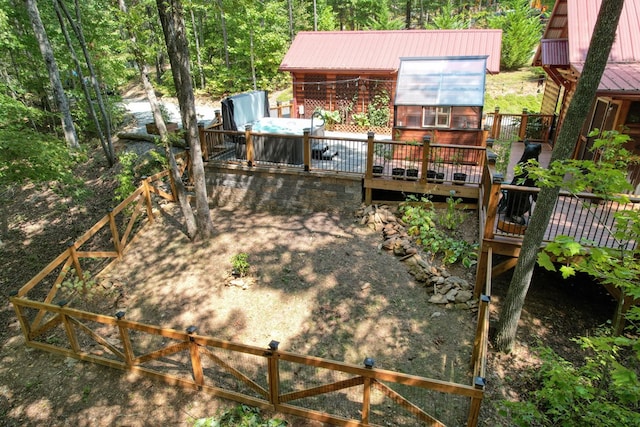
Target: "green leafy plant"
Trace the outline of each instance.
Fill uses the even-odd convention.
[[[470,243],[456,236],[451,236],[441,230],[437,227],[438,219],[438,214],[435,210],[432,201],[427,197],[418,198],[414,196],[408,196],[406,202],[400,205],[400,210],[403,216],[402,219],[408,226],[407,233],[415,239],[417,243],[435,255],[441,254],[444,264],[454,264],[459,262],[464,266],[469,268],[477,263],[477,243]],[[451,203],[456,204],[455,200]]]
[[[80,297],[84,299],[90,299],[94,297],[97,289],[96,282],[88,271],[84,271],[81,277],[78,276],[75,269],[72,268],[67,271],[67,279],[58,284],[57,287],[64,295],[64,297],[70,300]]]
[[[363,127],[367,127],[371,125],[370,121],[366,113],[356,113],[352,115],[352,119],[355,125]]]
[[[455,198],[455,191],[451,190],[449,197],[446,198],[447,207],[443,215],[438,216],[438,220],[439,224],[444,227],[448,230],[454,230],[458,228],[464,221],[466,217],[466,214],[460,210],[459,205],[463,200],[460,198]]]
[[[243,278],[248,272],[250,268],[250,265],[248,261],[248,254],[243,252],[234,255],[231,259],[232,266],[233,272]]]
[[[337,124],[341,122],[341,118],[340,111],[336,110],[331,111],[329,110],[319,109],[318,111],[322,117],[326,125],[330,125],[329,126]]]
[[[373,97],[367,111],[367,117],[370,124],[374,126],[384,127],[388,126],[390,118],[389,105],[390,101],[390,97],[387,91],[383,89]]]
[[[640,414],[638,405],[640,398],[640,383],[634,370],[624,367],[618,360],[623,347],[632,348],[634,341],[627,338],[619,337],[615,339],[603,332],[593,337],[584,337],[574,340],[583,350],[592,355],[587,357],[584,364],[576,365],[562,358],[549,348],[545,347],[536,350],[542,361],[541,366],[530,373],[531,381],[541,385],[529,394],[523,402],[501,402],[499,406],[501,415],[508,416],[512,423],[518,426],[616,426],[640,425]]]
[[[235,407],[224,412],[219,416],[199,419],[194,422],[193,427],[283,427],[289,424],[285,421],[277,418],[266,420],[261,414],[260,409],[243,404]]]

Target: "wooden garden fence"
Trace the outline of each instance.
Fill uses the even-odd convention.
[[[484,379],[488,314],[486,306],[481,302],[478,330],[471,361],[473,376],[470,386],[375,368],[373,360],[367,358],[362,366],[277,350],[279,342],[273,341],[263,348],[235,343],[197,334],[197,326],[191,326],[182,331],[127,320],[123,311],[110,316],[72,308],[72,301],[56,298],[61,284],[73,275],[82,282],[104,270],[104,264],[95,260],[120,259],[145,224],[154,221],[152,194],[173,202],[174,198],[169,173],[165,171],[143,180],[139,188],[80,237],[54,260],[10,297],[28,346],[57,354],[149,376],[174,385],[205,391],[221,397],[263,408],[344,426],[410,425],[445,426],[444,417],[450,425],[476,426],[484,393]]]

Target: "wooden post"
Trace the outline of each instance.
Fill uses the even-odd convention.
[[[195,341],[193,335],[197,330],[195,326],[190,326],[186,331],[189,335],[189,348],[191,359],[192,370],[195,383],[200,386],[204,385],[204,380],[199,348],[198,344]]]
[[[122,248],[121,248],[119,235],[117,227],[115,220],[115,216],[113,213],[113,209],[109,209],[108,213],[110,230],[112,234],[112,238],[114,245],[115,250],[118,254],[118,259],[120,259],[122,254]]]
[[[491,137],[494,139],[498,139],[500,135],[501,117],[500,113],[500,109],[497,105],[495,108],[494,115],[494,120],[492,126],[491,133]]]
[[[282,117],[282,105],[281,101],[276,101],[276,105],[277,117],[280,118]]]
[[[371,388],[375,379],[372,380],[369,376],[364,378],[363,389],[362,416],[362,421],[366,426],[369,423],[370,407]],[[364,360],[364,364],[365,368],[369,369],[373,369],[375,362],[373,358],[367,357]]]
[[[431,135],[423,135],[423,150],[421,162],[422,162],[422,169],[420,179],[421,184],[425,184],[427,180],[427,172],[429,165],[430,149]]]
[[[12,299],[16,298],[17,292],[16,292],[10,296],[11,302],[13,306],[22,329],[23,335],[26,343],[28,344],[31,340],[30,336],[31,330],[28,319],[23,312],[23,308]]]
[[[485,174],[485,176],[491,176],[493,181],[491,183],[483,182],[483,186],[487,193],[488,201],[484,207],[486,210],[486,220],[484,226],[484,230],[481,230],[482,234],[481,248],[478,261],[476,273],[476,281],[474,289],[474,297],[479,297],[483,287],[487,272],[486,268],[488,261],[488,255],[489,248],[486,247],[485,240],[493,239],[494,235],[494,229],[498,213],[498,206],[501,195],[501,188],[502,176],[498,174],[492,176],[491,174]],[[485,168],[490,167],[487,164]]]
[[[519,131],[519,135],[518,137],[520,141],[524,141],[526,137],[526,132],[528,120],[528,111],[525,107],[522,112],[522,117]]]
[[[150,222],[153,222],[154,220],[151,197],[151,192],[149,188],[150,184],[149,182],[149,178],[147,178],[142,181],[143,185],[144,195],[147,213],[148,218]],[[174,196],[176,200],[178,198]]]
[[[83,280],[83,271],[78,259],[76,250],[75,243],[69,243],[68,247],[69,249],[69,254],[72,260],[73,265],[76,272],[77,277],[81,280]]]
[[[71,348],[74,353],[80,353],[81,349],[77,339],[77,336],[73,327],[66,314],[60,313],[64,326],[67,337],[68,337]]]
[[[254,156],[254,148],[251,134],[252,126],[250,125],[246,125],[245,127],[245,131],[246,151],[247,163],[249,167],[253,166]]]
[[[471,401],[467,423],[467,427],[476,427],[478,422],[480,408],[482,401],[482,397],[472,397]],[[485,379],[480,377],[474,377],[474,388],[484,391],[486,384]]]
[[[125,358],[125,362],[127,366],[133,366],[134,355],[129,335],[128,330],[124,324],[123,320],[125,315],[125,311],[120,311],[115,314],[117,321],[118,327],[123,349],[123,353]]]
[[[374,146],[374,132],[367,132],[367,155],[365,169],[365,180],[373,179],[373,168]],[[366,185],[365,190],[365,204],[370,205],[372,202],[372,189]]]
[[[310,131],[309,127],[303,130],[303,158],[304,170],[308,173],[311,169],[311,152]]]
[[[363,391],[362,415],[362,421],[365,425],[369,423],[370,403],[371,389],[372,381],[370,377],[364,378]]]
[[[277,352],[279,344],[279,342],[272,340],[269,344],[269,350],[265,354],[268,359],[268,370],[269,392],[269,399],[270,403],[275,405],[279,404],[279,364]]]
[[[374,150],[375,152],[374,146],[374,142],[375,132],[367,132],[367,155],[366,159],[365,178],[368,179],[373,179],[373,166]]]
[[[209,157],[208,149],[208,145],[206,141],[204,129],[204,124],[200,123],[198,123],[198,130],[199,138],[201,149],[203,161],[207,161]]]

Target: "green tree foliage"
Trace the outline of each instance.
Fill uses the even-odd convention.
[[[538,14],[533,11],[528,0],[511,0],[503,4],[504,10],[500,13],[489,19],[489,25],[493,28],[498,28],[503,30],[502,42],[501,65],[507,70],[516,69],[526,65],[529,65],[535,49],[540,40],[542,32],[542,25]]]
[[[635,306],[627,312],[626,319],[629,324],[627,336],[615,336],[610,328],[603,328],[596,336],[582,337],[574,340],[587,356],[584,364],[575,364],[563,359],[547,347],[538,350],[543,363],[533,376],[541,386],[526,399],[526,403],[505,402],[503,411],[518,425],[552,425],[575,426],[592,425],[605,426],[640,425],[640,382],[637,377],[640,364],[640,307]],[[586,247],[590,242],[578,242],[567,236],[559,236],[538,255],[538,265],[550,270],[559,269],[566,278],[579,272],[587,274],[599,282],[618,288],[622,295],[640,299],[640,249],[632,243],[640,240],[640,211],[630,208],[616,213],[614,225],[609,229],[616,242],[615,248]],[[596,160],[569,160],[553,162],[548,169],[532,166],[526,167],[540,184],[546,186],[562,185],[577,196],[578,192],[590,189],[607,199],[615,200],[624,206],[629,197],[618,192],[630,188],[625,178],[629,165],[638,163],[640,159],[624,148],[630,138],[615,131],[607,131],[594,141],[593,149]],[[618,311],[620,317],[614,320],[613,331],[617,329],[623,312]],[[583,208],[590,208],[586,201]]]
[[[64,141],[54,135],[42,131],[46,130],[48,125],[48,115],[38,109],[26,106],[19,101],[0,93],[0,182],[4,185],[18,184],[28,182],[60,181],[66,183],[75,181],[70,168],[76,161],[81,158],[79,153],[70,153]]]

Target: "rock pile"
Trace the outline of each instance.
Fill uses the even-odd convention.
[[[406,225],[396,214],[396,210],[389,206],[383,205],[370,205],[362,207],[356,211],[356,217],[359,218],[360,224],[382,233],[383,241],[379,247],[396,255],[400,261],[404,262],[409,272],[416,281],[424,285],[427,292],[433,293],[428,302],[443,305],[447,308],[466,309],[477,309],[478,302],[473,297],[473,287],[466,279],[450,275],[444,266],[437,267],[427,260],[421,255],[422,249],[418,248],[413,240],[406,231]]]

